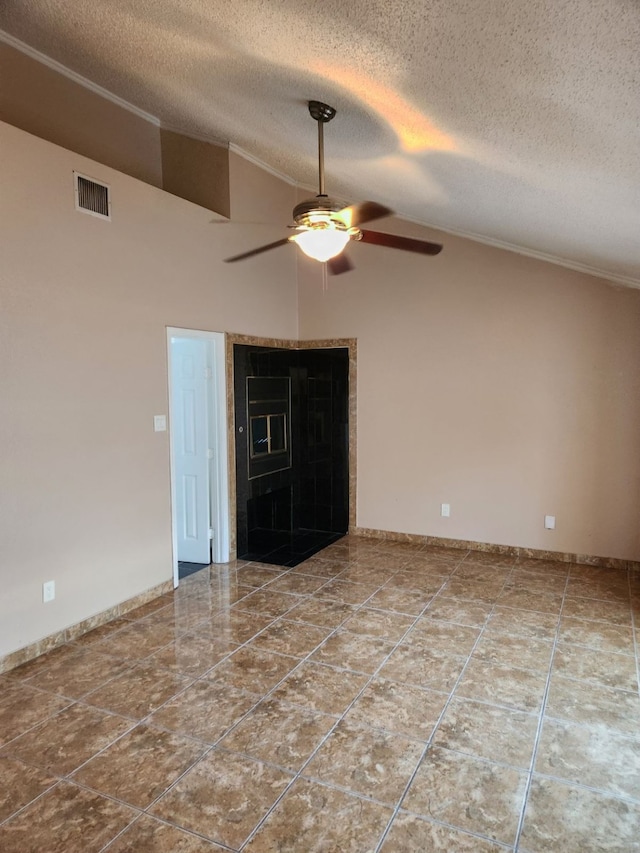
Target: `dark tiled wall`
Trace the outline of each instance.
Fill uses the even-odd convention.
[[[279,544],[286,548],[295,537],[309,545],[322,541],[321,533],[344,534],[348,527],[348,352],[347,348],[307,350],[288,350],[234,345],[234,386],[236,406],[236,452],[238,556],[266,554]],[[291,468],[249,479],[248,452],[249,428],[247,409],[246,380],[248,376],[290,377],[291,383]]]

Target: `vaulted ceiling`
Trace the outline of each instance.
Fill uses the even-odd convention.
[[[374,199],[409,219],[602,274],[620,282],[640,286],[640,6],[636,0],[362,0],[302,3],[291,0],[136,0],[4,0],[0,6],[0,27],[16,38],[160,120],[167,128],[234,144],[296,182],[315,188],[317,177],[316,128],[305,107],[309,99],[325,100],[339,111],[325,132],[327,192],[345,200]]]

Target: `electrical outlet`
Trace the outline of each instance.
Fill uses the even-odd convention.
[[[549,515],[545,515],[544,520],[544,525],[545,529],[554,530],[556,525],[556,517]]]
[[[51,601],[55,599],[55,581],[51,581],[43,583],[43,602],[46,603]]]
[[[441,517],[450,517],[450,504],[446,503],[442,503],[441,506]]]

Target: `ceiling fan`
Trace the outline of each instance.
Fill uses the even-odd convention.
[[[226,259],[226,262],[236,262],[292,242],[297,244],[308,256],[327,264],[329,272],[335,275],[349,271],[354,267],[343,251],[348,243],[352,240],[429,255],[437,255],[441,250],[443,245],[381,232],[360,229],[360,225],[393,214],[390,209],[376,202],[366,201],[346,207],[328,196],[324,190],[324,147],[323,132],[324,124],[332,120],[336,114],[336,110],[324,103],[312,100],[308,104],[309,112],[318,125],[319,181],[319,193],[315,198],[304,200],[295,207],[292,214],[295,225],[289,226],[298,233]]]

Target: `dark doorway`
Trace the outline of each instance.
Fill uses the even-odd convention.
[[[286,566],[294,566],[345,534],[348,528],[349,512],[348,439],[349,357],[347,348],[294,350],[234,344],[234,380],[236,441],[237,557]]]

